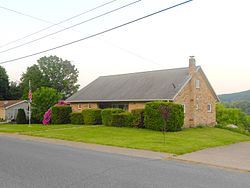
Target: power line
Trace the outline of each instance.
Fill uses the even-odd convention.
[[[17,58],[1,62],[0,63],[1,64],[7,63],[23,59],[34,56],[40,54],[57,49],[76,43],[92,38],[117,29],[128,25],[139,21],[144,19],[155,15],[166,11],[190,2],[194,0],[188,0],[183,2],[182,2],[158,11],[136,19],[119,25],[103,31],[93,34],[88,36],[71,42],[58,46],[45,50],[31,54]]]
[[[86,20],[79,23],[73,25],[69,27],[67,27],[63,29],[49,34],[36,39],[30,41],[13,47],[5,50],[1,51],[0,52],[1,53],[7,52],[11,50],[16,49],[23,46],[27,45],[40,40],[56,34],[60,33],[64,31],[80,25],[96,19],[107,15],[122,9],[137,3],[143,0],[136,0],[138,1],[133,1],[133,2],[117,8],[112,10],[99,15]]]
[[[0,47],[1,48],[13,43],[17,42],[34,35],[46,30],[47,30],[55,26],[59,26],[61,24],[71,20],[75,18],[83,15],[93,11],[110,4],[118,0],[113,0],[108,2],[107,2],[98,6],[83,12],[71,17],[61,21],[57,23],[53,23],[49,21],[38,18],[21,12],[1,6],[0,7],[0,8],[17,13],[18,14],[28,17],[41,21],[51,24],[53,24],[49,26],[35,32],[27,35],[18,39],[11,41],[1,46]]]

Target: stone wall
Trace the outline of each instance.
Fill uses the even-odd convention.
[[[200,68],[198,71],[193,74],[192,78],[188,83],[185,88],[181,91],[175,99],[174,101],[181,104],[185,105],[185,114],[184,127],[193,127],[199,125],[214,125],[216,122],[216,104],[217,100],[207,82],[205,77],[201,71]],[[200,84],[200,88],[196,88],[196,80],[199,80]],[[208,105],[211,104],[211,112],[208,111]]]

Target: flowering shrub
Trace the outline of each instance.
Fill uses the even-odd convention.
[[[52,110],[50,107],[45,113],[43,117],[42,123],[45,125],[49,125],[47,124],[51,123],[52,111]],[[54,105],[57,106],[66,106],[70,104],[66,102],[63,100],[59,100],[57,104]]]

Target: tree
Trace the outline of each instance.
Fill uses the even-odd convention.
[[[16,100],[21,98],[22,96],[22,91],[20,87],[21,86],[16,83],[18,82],[15,82],[11,81],[9,85],[8,98],[8,99],[12,100]]]
[[[0,67],[0,99],[7,99],[8,97],[9,83],[9,79],[7,74],[5,68],[4,69],[1,65]]]
[[[38,64],[28,68],[26,73],[23,74],[21,80],[21,85],[23,89],[24,95],[26,98],[28,91],[28,84],[30,79],[32,83],[32,91],[36,90],[42,86],[54,88],[55,89],[62,94],[62,96],[64,99],[69,97],[70,96],[78,90],[79,86],[77,83],[78,75],[79,73],[75,66],[71,64],[71,62],[67,60],[64,60],[56,56],[52,56],[46,57],[47,56],[40,58],[37,62]]]
[[[62,95],[55,90],[56,89],[45,87],[41,87],[41,88],[37,90],[33,93],[32,104],[31,102],[32,110],[32,118],[33,120],[38,122],[42,122],[44,113],[51,107],[54,105],[61,99]]]
[[[43,75],[39,68],[39,66],[35,64],[34,66],[28,67],[26,73],[23,73],[21,79],[20,87],[23,93],[23,99],[26,99],[28,95],[29,87],[29,80],[33,81],[32,82],[31,87],[32,91],[35,91],[43,86],[45,86],[45,84],[43,80]]]

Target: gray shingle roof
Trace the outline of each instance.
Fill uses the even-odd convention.
[[[152,71],[126,74],[107,76],[102,76],[95,80],[85,87],[67,99],[66,101],[71,102],[81,102],[120,101],[139,101],[173,99],[174,97],[190,77],[189,74],[188,68],[178,68],[176,69],[172,69]]]

